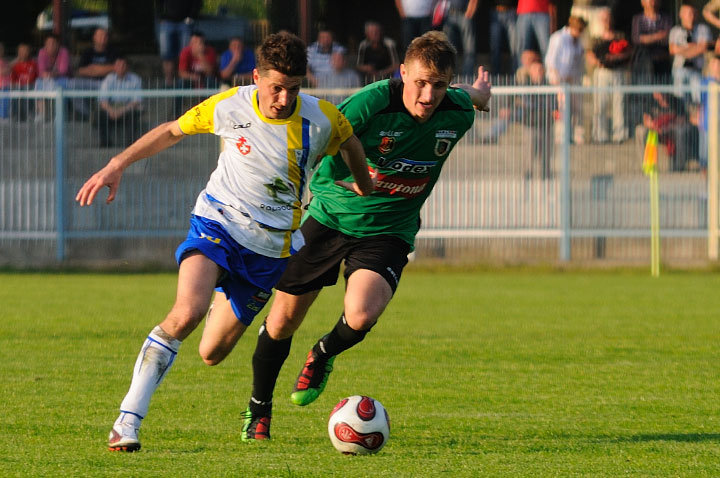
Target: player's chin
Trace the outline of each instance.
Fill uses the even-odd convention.
[[[429,106],[425,105],[418,105],[416,109],[416,116],[419,118],[424,119],[428,119],[434,112],[436,108],[436,106],[432,105]]]

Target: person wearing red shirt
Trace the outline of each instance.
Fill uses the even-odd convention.
[[[191,81],[193,86],[197,88],[214,86],[216,80],[217,58],[216,52],[212,47],[205,44],[204,34],[200,32],[194,32],[191,37],[189,44],[181,51],[179,58],[179,75],[182,80]]]
[[[517,43],[518,53],[527,50],[535,50],[540,52],[542,59],[546,54],[550,34],[553,29],[555,6],[550,0],[518,0],[516,29],[517,33]]]
[[[16,59],[12,63],[10,77],[12,86],[16,88],[28,88],[33,86],[38,76],[38,67],[36,62],[31,56],[31,50],[29,45],[25,43],[20,43],[18,47]]]

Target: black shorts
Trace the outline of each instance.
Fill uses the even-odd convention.
[[[410,245],[398,237],[387,235],[377,235],[358,238],[350,236],[322,224],[310,216],[304,223],[301,228],[306,244],[290,258],[287,268],[276,285],[275,289],[294,295],[299,295],[336,284],[340,269],[341,261],[345,262],[344,276],[346,280],[356,270],[365,269],[377,272],[388,282],[394,293],[397,288],[403,268],[408,262],[407,256],[410,251]]]

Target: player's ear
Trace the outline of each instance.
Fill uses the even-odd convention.
[[[260,76],[258,71],[257,68],[254,68],[252,74],[253,82],[256,84],[258,84],[259,76]]]
[[[404,63],[402,63],[399,68],[401,77],[404,81],[407,74],[407,70]]]

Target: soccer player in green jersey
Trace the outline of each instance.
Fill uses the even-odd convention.
[[[299,405],[308,405],[323,391],[336,355],[360,342],[374,325],[393,296],[419,227],[419,213],[453,148],[471,126],[475,116],[474,108],[485,110],[490,97],[490,86],[482,67],[474,84],[449,87],[455,68],[456,51],[443,33],[433,31],[416,38],[409,47],[400,69],[402,80],[384,80],[369,85],[339,105],[364,147],[368,163],[377,180],[373,193],[359,201],[338,185],[351,178],[348,168],[336,161],[323,161],[314,175],[310,187],[314,196],[301,228],[306,244],[292,259],[278,284],[276,298],[265,323],[261,327],[253,360],[254,384],[243,432],[244,440],[268,438],[273,392],[280,369],[288,355],[293,335],[322,288],[337,283],[341,262],[345,262],[346,289],[343,312],[334,328],[314,345],[298,378],[290,400]],[[216,300],[212,320],[224,320],[225,313],[215,313],[228,307]]]

